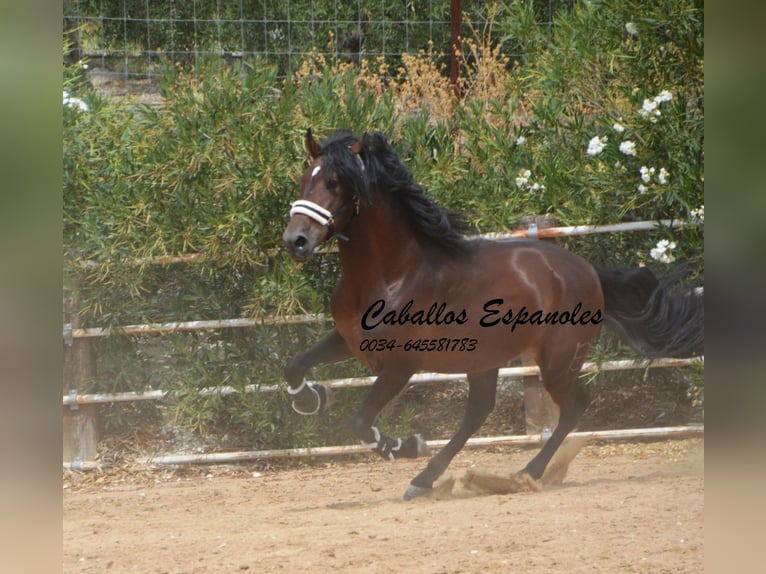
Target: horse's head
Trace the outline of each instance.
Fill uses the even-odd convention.
[[[359,199],[359,188],[362,184],[364,165],[359,155],[364,139],[356,140],[348,136],[334,139],[323,148],[318,145],[309,128],[305,137],[306,148],[311,158],[311,164],[298,180],[300,188],[300,199],[292,203],[290,214],[291,218],[283,234],[284,245],[294,260],[303,261],[310,259],[319,245],[334,236],[347,240],[343,233],[350,221],[358,211]]]

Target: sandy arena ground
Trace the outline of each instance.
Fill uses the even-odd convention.
[[[401,497],[409,481],[424,466],[424,460],[388,462],[369,456],[354,462],[325,462],[288,470],[255,470],[256,466],[164,468],[127,479],[118,474],[64,476],[64,573],[209,573],[228,572],[481,573],[500,572],[549,573],[698,573],[703,571],[703,439],[642,443],[612,443],[586,446],[573,462],[563,484],[535,492],[505,495],[480,495],[465,489],[459,480],[470,467],[507,475],[523,467],[535,451],[508,447],[462,451],[447,471],[458,480],[451,495],[439,500],[423,499],[403,503]]]

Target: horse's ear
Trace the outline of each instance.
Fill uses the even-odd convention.
[[[364,146],[366,142],[367,134],[365,133],[358,141],[351,146],[351,150],[356,154],[359,154],[364,147]]]
[[[308,128],[306,132],[305,139],[305,143],[306,149],[312,159],[314,159],[321,155],[321,149],[317,142],[314,140],[311,128]]]

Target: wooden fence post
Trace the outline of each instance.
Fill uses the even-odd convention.
[[[557,426],[559,415],[559,409],[545,389],[539,376],[523,376],[524,405],[526,432],[529,435],[542,433],[544,428],[552,431]],[[558,222],[551,216],[523,216],[517,223],[515,230],[524,229],[528,230],[533,227],[538,229],[556,226]],[[521,362],[523,366],[531,366],[537,364],[526,356],[521,356]],[[541,241],[548,241],[555,242],[555,239],[541,239]]]
[[[72,329],[81,328],[81,319],[78,312],[76,289],[64,289],[64,333],[63,393],[72,397],[84,392],[88,383],[95,377],[95,356],[90,339],[84,338],[72,338],[66,334],[71,334]],[[99,439],[97,405],[90,404],[80,405],[74,403],[63,407],[63,461],[72,463],[72,468],[76,468],[80,462],[96,460]]]

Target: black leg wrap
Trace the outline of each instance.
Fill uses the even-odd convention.
[[[292,408],[296,412],[302,415],[313,415],[326,408],[330,394],[325,386],[320,384],[304,383],[294,391],[288,388],[288,393],[293,396]]]
[[[418,435],[412,435],[405,440],[397,456],[401,458],[417,458],[427,456],[431,454],[428,446],[422,438]]]
[[[430,454],[428,447],[424,441],[417,435],[411,436],[404,441],[383,435],[373,449],[385,459],[390,460],[401,458],[416,458]]]
[[[403,443],[400,439],[396,439],[386,436],[382,436],[377,445],[373,450],[379,454],[385,459],[392,461],[400,456],[399,453]]]

